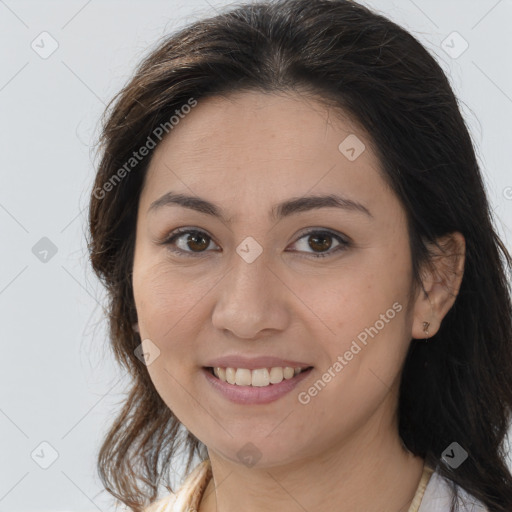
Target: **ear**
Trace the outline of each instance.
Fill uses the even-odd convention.
[[[414,306],[414,318],[411,336],[416,339],[423,339],[431,337],[438,332],[443,319],[454,303],[459,291],[464,271],[466,246],[464,236],[459,232],[453,232],[437,240],[439,247],[434,244],[429,248],[433,254],[431,260],[421,272],[423,289],[419,290],[416,296]],[[423,322],[429,322],[428,335],[424,332]]]
[[[135,332],[140,333],[140,331],[138,323],[139,322],[132,324],[132,327]]]

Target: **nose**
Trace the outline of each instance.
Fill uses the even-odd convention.
[[[236,256],[233,265],[217,286],[217,299],[212,316],[212,322],[214,327],[225,332],[230,331],[234,337],[242,339],[254,339],[268,334],[286,329],[290,316],[287,302],[290,298],[291,292],[277,275],[275,270],[268,267],[262,255],[251,263],[246,262],[243,258]]]

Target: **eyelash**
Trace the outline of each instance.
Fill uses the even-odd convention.
[[[181,256],[190,257],[202,257],[206,251],[195,253],[191,251],[186,251],[179,249],[171,248],[171,246],[182,234],[196,234],[205,235],[205,237],[211,241],[214,241],[206,232],[197,229],[183,228],[179,228],[172,232],[159,244],[168,246],[168,250]],[[297,241],[305,237],[319,234],[323,235],[327,234],[339,242],[339,245],[329,252],[319,253],[306,253],[310,256],[305,256],[307,257],[320,258],[327,257],[346,249],[351,245],[348,241],[330,230],[311,230],[301,235],[297,240]]]

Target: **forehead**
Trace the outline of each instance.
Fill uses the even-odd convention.
[[[234,201],[238,204],[256,205],[268,200],[277,201],[283,197],[300,196],[310,193],[327,193],[336,191],[348,195],[357,196],[359,201],[382,198],[386,186],[380,174],[380,163],[371,148],[371,143],[365,131],[349,118],[313,99],[296,94],[273,94],[250,91],[201,99],[195,107],[179,121],[157,147],[147,172],[142,200],[147,203],[169,190],[195,194],[220,203]]]

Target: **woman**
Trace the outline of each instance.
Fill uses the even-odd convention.
[[[512,509],[512,479],[503,450],[512,401],[512,310],[506,273],[512,260],[494,228],[472,142],[445,74],[421,44],[402,28],[351,0],[285,0],[244,5],[181,30],[152,51],[108,109],[102,135],[102,155],[90,203],[90,251],[93,268],[109,290],[110,336],[115,355],[134,378],[127,401],[102,444],[97,467],[108,491],[134,511],[326,510],[427,512],[452,510],[504,512]],[[186,481],[173,495],[168,473],[180,447],[187,449]]]

